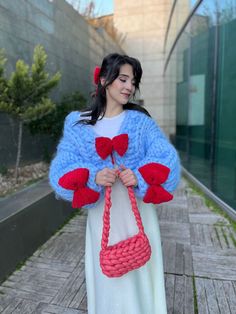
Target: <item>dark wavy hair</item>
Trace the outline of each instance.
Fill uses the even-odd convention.
[[[79,123],[94,125],[98,119],[102,119],[104,117],[106,109],[106,87],[113,83],[113,82],[119,75],[121,66],[128,64],[132,66],[134,78],[135,89],[134,96],[136,91],[139,90],[139,85],[141,80],[142,74],[142,68],[140,62],[136,59],[132,57],[125,55],[121,55],[117,53],[113,53],[106,56],[103,60],[100,72],[99,78],[104,77],[105,81],[104,85],[101,84],[100,79],[98,84],[96,94],[94,93],[93,97],[93,101],[90,106],[82,111],[87,111],[80,115],[85,118],[80,120]],[[123,110],[133,110],[140,111],[149,116],[148,111],[139,105],[129,102],[123,106]],[[90,117],[90,119],[86,119],[86,118]]]

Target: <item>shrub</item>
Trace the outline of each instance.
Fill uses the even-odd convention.
[[[66,115],[72,111],[76,110],[80,110],[84,108],[86,104],[86,99],[78,91],[71,94],[63,96],[61,103],[57,104],[55,110],[43,118],[32,121],[28,124],[31,134],[46,134],[50,136],[54,141],[58,140],[62,134],[63,126]]]

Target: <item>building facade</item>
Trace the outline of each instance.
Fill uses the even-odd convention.
[[[137,58],[141,61],[143,70],[143,77],[141,87],[141,93],[139,97],[143,102],[145,106],[151,114],[158,122],[167,135],[175,134],[175,104],[171,103],[168,95],[164,91],[165,81],[173,81],[173,77],[164,79],[163,74],[165,55],[164,47],[166,30],[173,0],[136,0],[124,1],[114,0],[114,24],[117,29],[122,35],[122,39],[120,43],[124,51],[128,54]],[[185,11],[188,11],[188,1],[184,1],[186,5],[182,7],[183,17]],[[180,23],[181,17],[176,23]]]
[[[236,69],[235,62],[236,44],[234,39],[236,31],[236,1],[200,0],[178,0],[174,1],[166,0],[136,0],[124,1],[114,0],[114,25],[123,36],[120,44],[126,53],[138,58],[141,62],[144,71],[140,97],[143,101],[145,106],[163,129],[167,135],[171,136],[178,150],[184,167],[203,184],[228,205],[235,209],[236,205],[236,131],[234,127],[236,115],[236,94],[235,90],[236,82]]]
[[[175,22],[182,9],[182,1],[175,1],[171,18],[170,16],[168,34],[175,33],[172,39],[167,37],[164,77],[176,76],[172,87],[166,85],[165,95],[172,94],[171,103],[176,106],[176,131],[175,144],[180,154],[183,166],[195,177],[231,208],[236,210],[236,131],[235,127],[236,109],[236,94],[235,90],[236,82],[236,67],[235,63],[236,43],[234,39],[236,32],[236,1],[203,0],[201,1],[191,1],[185,20],[177,30]]]

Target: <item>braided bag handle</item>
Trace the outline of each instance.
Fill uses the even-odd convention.
[[[105,201],[103,219],[103,228],[101,244],[100,259],[100,264],[103,273],[109,277],[117,277],[121,276],[130,271],[138,268],[142,266],[150,259],[151,253],[151,247],[148,239],[145,233],[137,203],[134,192],[132,187],[127,187],[129,197],[131,204],[132,210],[135,217],[139,232],[135,235],[125,240],[123,240],[114,245],[108,246],[110,226],[110,210],[112,205],[111,198],[111,187],[107,187],[105,194]]]

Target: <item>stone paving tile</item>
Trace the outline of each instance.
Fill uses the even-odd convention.
[[[60,313],[83,314],[87,312],[84,266],[84,256],[85,228],[86,216],[83,214],[74,218],[55,235],[48,240],[42,247],[33,254],[21,269],[13,273],[0,287],[0,313]]]
[[[204,278],[198,278],[198,276],[195,280],[197,298],[198,312],[199,314],[204,313],[210,313],[215,314],[222,313],[227,314],[236,313],[236,297],[234,285],[236,283],[232,281],[227,281],[211,280]]]
[[[166,294],[167,304],[167,310],[168,314],[171,313],[178,313],[195,314],[194,311],[194,302],[193,285],[193,281],[191,277],[185,276],[180,276],[172,274],[166,274],[165,279]]]
[[[180,275],[187,275],[192,276],[193,274],[193,267],[191,245],[172,241],[163,241],[162,243],[163,257],[164,269],[165,273]]]
[[[159,222],[160,224],[160,229],[162,237],[162,240],[167,240],[172,242],[176,242],[186,244],[190,244],[190,227],[188,223],[177,223],[168,221],[164,221],[160,220]]]
[[[69,308],[65,307],[61,307],[61,306],[44,303],[39,303],[34,313],[37,314],[54,314],[52,313],[59,314],[86,314],[87,312],[87,311],[76,309]]]
[[[226,219],[210,211],[206,206],[202,197],[192,193],[184,178],[176,191],[174,200],[168,204],[163,204],[157,207],[160,224],[163,253],[168,314],[183,313],[187,314],[220,313],[236,313],[236,236],[235,232]],[[51,313],[82,314],[87,314],[87,304],[84,268],[84,255],[86,216],[84,212],[76,216],[32,255],[21,269],[14,272],[0,287],[0,313],[42,313],[47,314]]]
[[[213,279],[228,280],[236,280],[236,249],[219,249],[207,247],[199,246],[192,246],[193,262],[194,268],[194,272],[195,276],[201,277],[205,277]]]

